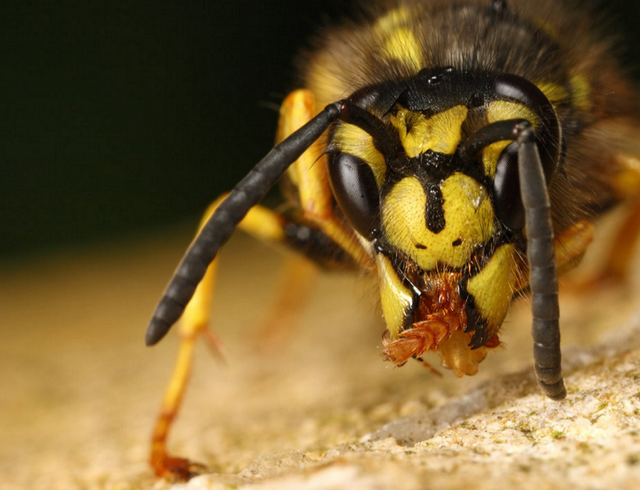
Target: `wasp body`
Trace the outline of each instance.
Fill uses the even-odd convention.
[[[474,375],[489,349],[500,345],[499,330],[514,296],[530,290],[532,297],[535,371],[542,391],[551,398],[562,399],[566,394],[561,372],[557,272],[571,268],[585,252],[596,216],[637,191],[636,145],[625,131],[637,127],[637,102],[608,51],[609,45],[593,36],[593,26],[579,13],[566,13],[551,2],[468,0],[455,3],[442,0],[398,0],[380,3],[365,20],[322,33],[317,49],[303,55],[302,89],[294,92],[283,102],[277,145],[231,193],[213,204],[202,228],[165,293],[147,333],[147,344],[155,344],[183,313],[181,356],[154,435],[152,462],[159,475],[188,476],[188,462],[166,456],[167,431],[176,412],[187,377],[193,339],[208,326],[208,300],[215,268],[209,265],[236,225],[263,239],[283,243],[327,268],[361,269],[378,275],[382,314],[388,328],[383,337],[385,359],[399,365],[430,351],[439,353],[443,365],[459,375]],[[257,205],[266,191],[279,179],[290,210],[280,214]],[[619,273],[628,257],[613,257],[603,260],[607,273]],[[626,237],[621,247],[629,249],[636,236]]]

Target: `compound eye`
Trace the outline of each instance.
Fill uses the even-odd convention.
[[[328,165],[330,183],[337,201],[344,214],[356,231],[369,240],[373,240],[379,228],[379,190],[371,167],[360,158],[346,153],[337,152],[329,154]]]
[[[518,144],[514,142],[507,146],[502,152],[498,160],[494,180],[494,199],[496,215],[506,227],[517,232],[525,226],[525,216],[520,189],[519,173],[518,168]]]

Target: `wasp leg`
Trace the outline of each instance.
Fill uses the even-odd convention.
[[[617,178],[616,185],[619,196],[628,203],[625,216],[612,242],[612,247],[605,261],[598,279],[618,282],[622,281],[628,272],[640,234],[640,159],[627,155],[618,154],[616,161],[623,167]]]
[[[161,409],[153,431],[150,463],[157,476],[173,481],[187,480],[201,473],[206,467],[183,458],[172,457],[167,452],[167,439],[169,431],[179,409],[189,376],[192,362],[195,335],[186,337],[181,337],[179,350],[173,373],[165,393]]]
[[[264,241],[284,244],[324,267],[349,269],[370,267],[370,259],[354,234],[334,212],[334,205],[327,174],[325,159],[321,145],[315,144],[293,164],[287,175],[297,190],[297,210],[289,216],[284,215],[260,206],[254,206],[238,224],[239,228]],[[194,343],[199,334],[206,334],[216,345],[217,339],[209,329],[210,314],[217,264],[217,258],[211,264],[186,308],[179,325],[180,347],[173,373],[165,394],[152,439],[151,464],[158,476],[174,480],[186,480],[203,471],[204,467],[186,459],[171,457],[167,451],[168,434],[179,409],[187,386],[193,358]],[[315,100],[309,91],[300,90],[293,93],[283,102],[277,140],[282,140],[309,121],[315,114]],[[226,196],[223,196],[210,206],[202,221],[203,226]],[[302,277],[292,277],[297,283]]]
[[[193,297],[187,306],[178,326],[180,341],[179,349],[171,378],[165,392],[160,412],[153,432],[150,462],[157,476],[174,481],[187,480],[203,471],[206,467],[183,458],[178,458],[170,456],[167,451],[167,440],[169,431],[178,412],[186,389],[192,365],[195,340],[200,333],[211,332],[209,337],[214,336],[213,332],[208,331],[208,325],[217,265],[217,260],[213,260]],[[201,226],[205,223],[225,197],[225,195],[211,205],[201,221]]]
[[[611,242],[610,249],[603,258],[597,272],[578,284],[578,289],[592,289],[606,284],[621,283],[626,277],[629,271],[629,267],[634,257],[640,235],[640,159],[628,155],[618,154],[615,161],[621,168],[614,183],[615,192],[619,200],[626,204],[623,217]]]
[[[334,204],[321,142],[315,142],[287,171],[286,177],[295,189],[295,195],[292,199],[301,212],[301,221],[305,221],[309,227],[299,226],[295,233],[305,234],[313,227],[315,234],[319,231],[335,243],[339,244],[338,260],[331,264],[321,258],[307,246],[307,251],[299,250],[314,262],[318,262],[326,268],[343,268],[354,261],[363,267],[368,259],[354,235],[334,214]],[[291,255],[287,260],[279,289],[280,294],[264,320],[257,336],[260,348],[273,345],[286,336],[303,304],[318,270],[309,261],[296,255]],[[314,95],[309,90],[297,90],[287,96],[281,107],[276,143],[280,142],[308,122],[315,115],[316,109]],[[336,249],[335,245],[324,244],[329,250]],[[294,230],[290,222],[290,236]],[[319,251],[321,247],[314,247]]]
[[[219,350],[220,343],[214,333],[209,329],[212,301],[214,290],[218,259],[216,258],[211,264],[186,309],[178,327],[180,346],[173,373],[163,399],[162,407],[155,426],[152,439],[151,464],[158,476],[172,480],[186,480],[202,472],[205,468],[201,465],[192,463],[187,459],[171,457],[167,451],[167,440],[169,431],[178,411],[187,386],[191,368],[195,341],[200,334],[204,334],[210,345]],[[265,242],[286,243],[313,256],[314,248],[325,247],[324,243],[315,243],[318,239],[313,232],[275,212],[261,206],[254,206],[237,227]],[[202,224],[206,223],[210,217],[226,196],[222,196],[209,207],[202,220]],[[292,236],[287,239],[287,232]]]
[[[579,264],[591,242],[593,241],[594,231],[593,225],[585,219],[581,219],[557,235],[554,240],[554,248],[559,276],[560,275],[574,268]]]
[[[603,270],[600,276],[600,280],[606,280],[618,282],[622,281],[626,276],[629,270],[629,266],[632,260],[640,232],[640,198],[634,196],[627,214],[616,235],[612,243],[612,248],[603,267]]]
[[[218,259],[216,258],[209,267],[205,276],[187,307],[179,325],[180,348],[173,373],[165,394],[152,439],[151,464],[158,476],[171,480],[186,480],[202,472],[205,468],[186,459],[170,456],[167,451],[167,440],[169,431],[180,407],[187,385],[191,368],[195,341],[200,334],[214,335],[209,329],[212,300]],[[357,269],[357,263],[346,251],[313,225],[286,216],[261,206],[254,206],[237,227],[262,241],[284,245],[303,255],[307,264],[301,276],[295,277],[294,281],[299,284],[308,277],[309,267],[315,267],[310,261],[331,269]],[[294,288],[283,292],[289,297],[282,297],[278,306],[285,309],[293,306],[294,311],[300,304],[299,290]],[[210,207],[201,222],[205,223],[225,196],[223,196]],[[300,266],[301,257],[292,265]],[[299,268],[294,274],[301,273]],[[287,280],[287,286],[292,287]]]
[[[581,219],[554,237],[554,252],[556,260],[558,276],[576,267],[580,262],[593,239],[594,231],[593,225],[585,219]],[[515,291],[519,293],[524,291],[528,288],[529,282],[528,272],[520,274],[515,285]]]
[[[324,143],[319,139],[287,170],[286,176],[297,190],[296,203],[302,213],[301,220],[319,231],[336,244],[361,268],[367,269],[373,267],[373,261],[365,251],[352,230],[342,219],[335,214],[335,203],[329,182]],[[318,112],[314,95],[310,91],[302,89],[293,92],[287,96],[282,104],[277,136],[278,141],[285,138],[305,124]]]

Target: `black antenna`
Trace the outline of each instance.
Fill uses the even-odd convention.
[[[171,327],[182,315],[193,294],[222,245],[227,241],[238,224],[252,207],[258,203],[292,163],[300,157],[343,112],[346,103],[341,101],[329,105],[310,121],[271,150],[231,192],[219,206],[194,240],[177,268],[158,305],[146,333],[146,343],[149,347],[161,340]]]
[[[529,121],[521,119],[514,119],[492,123],[481,129],[459,149],[462,158],[472,158],[483,148],[497,141],[514,139],[518,144],[518,170],[521,197],[524,209],[527,240],[527,256],[529,264],[529,280],[531,295],[533,321],[532,326],[532,335],[534,343],[534,369],[539,386],[545,395],[555,400],[566,398],[566,390],[562,375],[560,341],[557,269],[553,242],[554,238],[547,185],[534,131]]]
[[[535,140],[535,133],[528,122],[519,125],[517,141],[519,145],[518,156],[518,165],[522,199],[524,206],[527,237],[527,256],[529,264],[529,279],[533,317],[532,332],[534,347],[535,374],[539,385],[544,394],[553,400],[561,400],[567,396],[562,374],[560,340],[557,269],[553,242],[554,238],[549,197],[542,165]]]

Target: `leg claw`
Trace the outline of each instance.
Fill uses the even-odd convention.
[[[187,481],[208,471],[205,465],[191,461],[185,458],[172,457],[164,455],[158,458],[154,458],[152,462],[156,475],[167,480],[172,482]]]

